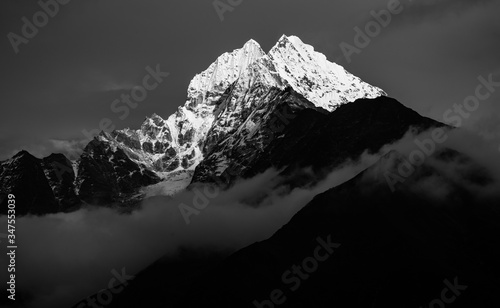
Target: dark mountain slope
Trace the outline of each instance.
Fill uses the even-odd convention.
[[[143,165],[133,162],[120,147],[113,149],[108,143],[103,142],[96,138],[87,145],[79,160],[78,165],[79,172],[76,181],[76,185],[80,198],[87,203],[94,205],[106,205],[129,203],[133,195],[137,194],[139,188],[145,186],[157,183],[161,180],[155,173],[149,170]]]
[[[285,114],[291,115],[286,121],[273,125],[264,126],[259,133],[264,135],[255,141],[250,139],[243,143],[235,142],[236,146],[231,147],[225,155],[228,167],[219,177],[231,182],[238,177],[249,178],[265,171],[270,168],[283,169],[282,174],[295,177],[292,185],[307,185],[321,180],[323,176],[349,159],[356,160],[365,150],[376,154],[383,146],[401,139],[412,127],[417,134],[432,127],[444,127],[444,124],[422,116],[393,99],[384,96],[373,99],[360,99],[352,103],[344,104],[331,113],[326,113],[321,110],[301,107],[305,104],[294,104],[293,96],[282,96],[275,104]],[[210,182],[215,176],[206,165],[213,166],[223,150],[215,148],[196,169],[192,182]],[[314,175],[301,173],[300,169],[311,167]],[[263,144],[260,140],[267,140]]]
[[[25,151],[21,151],[15,155],[10,159],[0,163],[0,195],[1,209],[0,214],[7,214],[7,198],[8,194],[14,194],[16,198],[16,215],[55,213],[67,209],[66,196],[67,190],[72,184],[72,177],[74,178],[72,171],[71,165],[68,166],[65,160],[55,156],[42,160],[38,159]],[[59,186],[61,184],[61,190],[53,191],[51,185]],[[65,167],[72,172],[65,174],[59,171]],[[52,165],[55,161],[59,161],[60,165]],[[47,179],[46,174],[50,174],[50,181]]]
[[[376,165],[343,184],[317,196],[286,225],[268,240],[254,244],[237,252],[223,262],[204,267],[187,284],[184,277],[181,285],[150,292],[162,277],[168,277],[168,266],[145,279],[138,279],[131,284],[141,286],[142,294],[134,293],[137,287],[132,287],[114,299],[110,307],[259,307],[254,302],[262,303],[270,299],[272,290],[279,289],[284,294],[276,297],[285,302],[278,305],[263,304],[262,307],[427,307],[432,300],[440,299],[447,284],[466,285],[466,289],[457,291],[458,297],[451,291],[444,292],[446,298],[453,298],[453,307],[498,307],[499,301],[496,294],[500,287],[498,280],[500,269],[497,261],[500,256],[500,236],[499,215],[491,200],[484,200],[441,170],[425,165],[392,194],[384,178],[385,171],[396,169],[401,160],[397,153],[392,152],[385,156]],[[338,243],[327,260],[317,262],[317,268],[307,273],[303,268],[300,274],[285,273],[296,265],[302,266],[308,257],[308,268],[313,267],[311,261],[320,242],[318,238],[326,242]],[[437,196],[431,192],[421,190],[421,183],[436,178],[450,189],[448,194]],[[483,169],[472,164],[464,174],[471,174]],[[449,154],[440,154],[436,157],[444,163],[449,158]],[[482,181],[492,183],[488,173],[482,173]],[[290,280],[301,275],[303,279]],[[325,256],[325,248],[321,253]]]
[[[418,131],[422,131],[432,127],[439,127],[443,124],[422,116],[393,99],[384,96],[373,99],[362,99],[341,106],[333,112],[325,116],[310,110],[303,110],[298,116],[286,129],[282,137],[275,139],[266,152],[245,174],[251,176],[263,171],[272,166],[279,168],[286,167],[290,170],[297,167],[301,168],[311,166],[315,172],[325,171],[342,163],[348,159],[356,159],[366,150],[375,154],[382,146],[400,140],[408,130],[413,127]]]

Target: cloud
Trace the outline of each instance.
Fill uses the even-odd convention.
[[[48,156],[53,153],[57,153],[64,154],[68,159],[73,160],[78,159],[83,152],[83,150],[88,143],[88,140],[67,140],[49,139],[44,141],[36,143],[28,144],[18,147],[11,151],[7,152],[3,155],[0,156],[0,160],[4,160],[10,158],[22,150],[26,150],[27,151],[34,156],[38,158],[43,158]]]
[[[88,142],[88,140],[62,140],[50,139],[49,142],[51,146],[51,151],[54,153],[61,153],[65,155],[68,159],[74,160],[79,158]]]
[[[208,205],[197,215],[190,217],[190,224],[186,223],[179,209],[180,204],[193,206],[194,191],[184,191],[174,196],[158,195],[145,200],[140,209],[128,214],[121,214],[109,208],[86,208],[72,213],[48,215],[41,217],[22,217],[17,219],[16,226],[17,237],[20,244],[17,253],[18,294],[28,293],[35,298],[29,306],[38,308],[49,307],[67,307],[105,287],[112,276],[111,270],[125,267],[128,274],[135,274],[162,256],[176,254],[179,248],[199,249],[228,254],[251,243],[268,238],[316,195],[351,178],[376,161],[378,156],[364,155],[359,161],[349,162],[333,171],[315,187],[290,189],[274,170],[270,170],[251,179],[241,181],[227,191],[222,191],[209,200]],[[5,268],[7,260],[5,254],[0,257],[0,266]],[[3,226],[7,217],[1,216],[0,221]],[[208,187],[198,186],[194,188],[203,191]],[[156,187],[157,192],[165,191]]]
[[[162,256],[173,256],[182,248],[209,251],[228,254],[252,243],[269,237],[289,220],[316,195],[347,181],[378,161],[381,155],[395,149],[406,156],[416,148],[414,141],[416,137],[422,140],[430,136],[430,131],[417,135],[410,130],[401,141],[386,146],[377,154],[363,154],[358,161],[349,161],[332,171],[316,185],[304,188],[290,188],[286,179],[279,177],[277,170],[269,170],[251,179],[240,181],[228,190],[217,192],[212,186],[193,186],[190,191],[184,191],[172,196],[167,196],[171,183],[165,182],[156,185],[149,193],[157,193],[144,201],[141,208],[129,214],[122,214],[108,208],[86,208],[72,213],[48,215],[43,217],[18,217],[16,231],[20,243],[17,262],[19,282],[17,287],[19,292],[29,292],[34,298],[31,308],[70,306],[86,296],[93,294],[106,287],[112,277],[111,270],[125,268],[128,274],[134,275]],[[448,132],[448,139],[443,145],[464,153],[472,158],[468,163],[459,160],[439,161],[431,157],[427,162],[445,173],[449,177],[474,189],[484,198],[497,195],[500,176],[499,153],[494,147],[472,132],[462,129],[456,129]],[[447,198],[451,189],[438,177],[426,177],[410,188],[438,199]],[[472,166],[474,170],[488,170],[496,181],[492,185],[471,186],[464,177]],[[188,225],[179,208],[181,204],[191,207],[200,206],[198,213],[189,217]],[[7,259],[4,254],[0,259],[0,267],[6,266]],[[57,144],[61,148],[77,146],[77,144]],[[302,173],[312,173],[308,168]],[[1,217],[0,222],[5,223],[5,217]]]
[[[34,156],[38,158],[42,158],[47,156],[50,155],[50,151],[47,144],[40,143],[38,144],[28,144],[21,147],[15,148],[12,150],[4,153],[0,156],[0,160],[6,160],[11,158],[16,154],[23,150],[27,151]]]
[[[380,151],[383,153],[398,152],[390,157],[389,161],[384,163],[380,168],[370,168],[364,178],[368,180],[375,178],[387,184],[387,190],[391,189],[389,182],[386,177],[386,171],[404,178],[402,182],[398,180],[396,184],[393,183],[395,189],[408,190],[427,197],[442,204],[454,204],[454,200],[457,189],[468,192],[473,196],[475,201],[488,203],[492,198],[500,198],[500,150],[497,143],[486,140],[473,131],[464,128],[447,130],[445,134],[446,140],[440,144],[435,142],[435,148],[428,146],[423,166],[416,165],[410,157],[412,152],[418,151],[423,152],[416,142],[422,143],[431,140],[433,129],[417,134],[414,129],[410,129],[401,140],[386,146]],[[413,164],[415,170],[408,175],[398,169],[402,159]]]
[[[101,69],[91,68],[87,68],[82,75],[79,83],[79,87],[81,90],[93,92],[103,92],[126,91],[130,91],[139,84],[130,80],[137,79],[141,75],[135,76],[136,72],[122,72],[122,75],[118,75],[116,72],[106,71]]]
[[[491,141],[495,140],[500,141],[500,114],[488,114],[490,115],[485,115],[478,119],[471,127],[478,132],[478,134],[487,140],[491,140]]]

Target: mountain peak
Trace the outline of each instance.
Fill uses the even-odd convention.
[[[246,70],[249,65],[259,58],[263,57],[265,53],[257,42],[251,39],[240,49],[236,49],[231,52],[227,52],[218,57],[206,70],[196,75],[191,82],[188,89],[188,100],[198,100],[205,100],[211,91],[217,99],[236,79],[238,79],[242,71]]]
[[[292,35],[291,36],[287,36],[287,39],[291,42],[295,44],[302,45],[304,44],[300,38],[296,36]]]
[[[349,73],[341,66],[335,63],[329,61],[325,55],[319,52],[315,51],[314,47],[305,43],[296,36],[289,36],[283,35],[268,54],[276,69],[280,77],[290,86],[316,105],[330,111],[335,110],[338,106],[355,100],[361,98],[374,98],[380,96],[386,96],[385,92],[378,88],[370,85],[364,82],[359,78]]]
[[[26,157],[31,157],[29,158],[33,157],[34,159],[34,156],[27,151],[23,149],[23,150],[20,151],[13,156],[13,158]]]
[[[248,40],[245,44],[244,43],[243,49],[250,47],[256,47],[261,48],[260,44],[256,41],[253,39]]]
[[[155,113],[154,113],[148,118],[154,119],[158,119],[156,118],[163,120],[163,118],[157,114]]]
[[[277,40],[276,46],[282,46],[288,44],[286,43],[290,43],[294,45],[304,45],[304,44],[300,38],[294,35],[288,36],[284,34],[283,34],[278,41]]]
[[[250,39],[241,48],[221,54],[214,62],[191,80],[187,92],[187,99],[174,114],[165,119],[156,114],[146,118],[138,131],[123,130],[105,138],[118,146],[131,147],[138,150],[137,162],[143,163],[155,170],[164,171],[163,166],[168,166],[168,171],[193,169],[204,159],[207,149],[216,144],[255,125],[257,119],[247,121],[254,110],[260,107],[266,109],[270,94],[274,95],[287,88],[291,89],[309,102],[309,107],[318,107],[330,111],[335,110],[338,106],[362,98],[373,98],[386,94],[381,90],[368,84],[344,70],[341,66],[328,61],[324,55],[315,51],[313,47],[304,43],[299,37],[283,35],[267,55],[256,40]],[[225,158],[219,157],[222,165]]]

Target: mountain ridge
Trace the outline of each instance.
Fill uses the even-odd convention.
[[[285,299],[279,307],[333,307],[425,307],[443,292],[443,281],[457,281],[468,289],[455,298],[454,307],[494,307],[497,301],[494,290],[499,287],[497,276],[490,274],[500,272],[497,260],[500,229],[498,225],[499,213],[490,201],[477,199],[473,190],[466,186],[451,185],[451,200],[424,193],[417,184],[437,177],[445,185],[455,182],[447,169],[454,165],[450,155],[470,164],[466,169],[478,167],[465,155],[446,148],[438,151],[433,159],[445,164],[440,167],[427,161],[407,183],[394,192],[390,191],[383,175],[386,171],[397,170],[405,156],[397,151],[386,152],[377,162],[349,180],[316,196],[268,239],[250,245],[226,257],[211,256],[178,260],[174,258],[160,260],[140,273],[127,289],[113,300],[110,307],[137,307],[160,302],[171,307],[199,307],[203,305],[227,307],[271,307],[274,290],[281,290]],[[323,262],[310,262],[318,243],[317,238],[336,244],[334,252]],[[165,278],[167,273],[173,273],[173,277]],[[486,178],[492,179],[488,173],[483,173]]]
[[[129,128],[108,132],[102,132],[90,141],[76,162],[57,161],[73,180],[72,184],[52,182],[52,193],[66,195],[57,197],[56,204],[61,202],[67,206],[76,200],[91,204],[114,204],[125,206],[126,200],[139,195],[142,187],[160,182],[173,174],[183,172],[191,176],[212,150],[223,145],[230,148],[233,140],[240,140],[241,147],[248,137],[265,129],[269,132],[269,123],[258,118],[264,115],[268,121],[275,121],[272,113],[280,108],[276,99],[293,96],[295,109],[309,108],[331,112],[342,105],[360,98],[374,98],[387,95],[384,91],[368,84],[348,72],[341,66],[328,61],[325,55],[315,51],[313,47],[302,42],[298,37],[283,35],[267,54],[254,39],[249,40],[241,48],[222,54],[205,70],[195,76],[188,85],[186,102],[178,107],[177,111],[165,119],[155,113],[145,119],[138,130]],[[213,169],[205,169],[211,176],[220,176],[231,161],[227,152],[222,151]],[[265,142],[265,136],[260,135],[259,143]],[[270,105],[274,98],[277,105]],[[64,188],[54,187],[62,184]],[[8,186],[1,189],[8,191]]]
[[[297,37],[283,35],[273,48],[266,54],[255,40],[251,39],[241,48],[222,55],[204,71],[196,75],[189,84],[186,103],[166,119],[161,118],[163,126],[158,127],[166,132],[168,138],[160,140],[159,150],[167,147],[166,140],[168,140],[170,155],[159,157],[157,152],[152,156],[147,154],[144,160],[153,159],[152,170],[159,172],[165,171],[161,166],[168,166],[167,171],[192,170],[204,158],[201,146],[208,137],[208,131],[217,136],[219,140],[231,134],[239,123],[233,121],[242,113],[256,106],[251,101],[262,100],[272,87],[283,90],[287,87],[291,87],[310,101],[316,106],[332,111],[339,105],[361,98],[374,98],[386,94],[384,91],[369,85],[349,73],[339,65],[329,62],[325,56],[315,51],[313,47],[304,43]],[[146,152],[155,139],[142,137],[138,141],[144,146],[146,142]],[[136,140],[129,129],[120,131]],[[228,122],[230,127],[223,127]],[[171,155],[176,150],[175,158]]]

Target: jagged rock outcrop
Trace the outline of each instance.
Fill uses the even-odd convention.
[[[103,141],[124,149],[127,153],[131,152],[131,159],[138,163],[144,163],[151,170],[157,172],[169,172],[183,170],[193,170],[219,142],[227,143],[228,139],[240,139],[239,133],[248,129],[259,130],[255,125],[269,125],[260,120],[255,119],[255,115],[262,114],[263,110],[276,108],[265,104],[272,104],[274,97],[281,91],[293,92],[308,102],[301,107],[332,111],[341,105],[362,98],[373,98],[386,95],[384,91],[366,83],[337,64],[329,62],[323,54],[316,52],[312,46],[303,43],[298,37],[283,35],[267,55],[255,40],[250,40],[240,49],[221,55],[208,69],[194,77],[188,88],[186,103],[165,120],[156,115],[146,119],[140,130],[125,129],[105,136]],[[214,166],[216,173],[224,168],[224,161],[220,165]]]
[[[153,172],[147,169],[144,164],[138,165],[130,159],[123,149],[119,148],[114,148],[107,143],[102,141],[103,137],[99,136],[89,143],[85,149],[78,162],[78,174],[75,187],[79,197],[85,202],[94,205],[108,205],[128,203],[138,192],[139,188],[160,182],[160,178]]]
[[[101,134],[89,143],[79,159],[71,162],[60,155],[50,156],[39,162],[39,167],[35,162],[25,168],[44,171],[33,178],[40,182],[41,191],[36,198],[26,204],[27,209],[43,208],[50,212],[77,206],[82,202],[97,205],[125,205],[127,199],[140,200],[140,188],[169,178],[169,174],[184,172],[190,176],[194,173],[194,181],[205,181],[223,174],[230,165],[241,164],[245,169],[252,169],[251,164],[261,160],[260,156],[282,132],[281,122],[289,122],[300,110],[309,109],[324,114],[335,110],[342,105],[360,98],[374,98],[386,95],[384,91],[366,83],[337,64],[329,62],[326,57],[294,36],[282,36],[269,52],[265,53],[256,41],[250,39],[242,48],[223,54],[204,71],[194,77],[188,86],[186,102],[173,114],[165,119],[156,114],[146,118],[140,128],[135,130],[129,128]],[[8,191],[10,186],[17,186],[9,181],[12,176],[7,172],[2,187],[3,191]],[[37,198],[43,199],[44,206],[35,205]]]
[[[71,165],[64,156],[56,155],[52,155],[42,160],[35,157],[26,151],[21,151],[9,159],[0,163],[0,199],[1,209],[0,214],[6,214],[8,209],[7,205],[8,195],[11,194],[15,195],[16,205],[16,215],[55,213],[68,210],[74,205],[76,197],[73,192],[73,182],[74,176]]]

